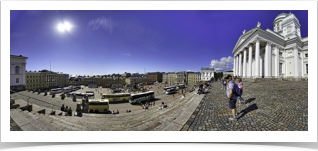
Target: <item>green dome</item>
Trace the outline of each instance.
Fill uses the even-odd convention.
[[[273,22],[273,25],[275,21],[279,18],[288,16],[288,14],[283,12],[282,13],[276,16]]]
[[[280,16],[284,16],[285,17],[289,14],[282,12],[281,14],[277,15],[275,19],[279,17]]]

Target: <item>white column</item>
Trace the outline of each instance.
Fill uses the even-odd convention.
[[[243,74],[242,69],[242,54],[240,51],[239,56],[239,76],[242,76],[242,72]]]
[[[239,76],[240,72],[239,67],[239,54],[237,54],[236,57],[236,76]]]
[[[277,45],[276,44],[275,51],[275,55],[276,53],[275,60],[275,78],[279,78],[279,49]]]
[[[301,68],[302,72],[301,70],[302,76],[303,79],[304,77],[304,51],[302,51],[302,56],[301,54],[302,58],[302,64],[301,62],[302,66]]]
[[[268,50],[269,48],[268,59],[268,73],[269,77],[267,78],[272,78],[272,45],[271,47],[272,43],[269,43]]]
[[[239,63],[239,54],[237,54],[236,59],[236,76],[239,76],[240,72]]]
[[[259,67],[260,63],[260,41],[258,38],[256,41],[255,57],[255,73],[254,78],[259,78],[260,74],[260,65]]]
[[[249,78],[252,78],[252,46],[250,43],[249,48],[249,73],[247,74]]]
[[[244,49],[243,63],[243,77],[246,78],[246,71],[247,73],[246,66],[246,59],[247,53],[247,49]]]
[[[237,75],[236,74],[236,56],[234,54],[233,61],[234,59],[233,68],[233,76]]]
[[[237,69],[238,71],[237,64],[237,55],[234,56],[235,61],[234,59],[235,65],[234,70],[235,68],[234,76],[238,75],[237,74]]]
[[[11,65],[11,74],[15,74],[14,69],[15,71],[14,65]]]
[[[271,78],[271,43],[269,42],[267,42],[265,50],[265,57],[264,61],[265,59],[264,63],[266,64],[264,64],[265,66],[265,78]]]
[[[300,78],[299,73],[299,66],[298,68],[299,64],[298,49],[297,47],[294,47],[294,58],[295,68],[294,72],[295,70],[294,77],[295,78]]]

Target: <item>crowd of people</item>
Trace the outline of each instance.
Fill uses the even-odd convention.
[[[62,104],[61,111],[68,113],[66,115],[72,116],[72,110],[70,106],[68,109],[68,106],[64,107],[64,104]]]

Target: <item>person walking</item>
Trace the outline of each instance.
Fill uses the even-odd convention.
[[[230,108],[232,112],[233,118],[229,118],[230,121],[234,121],[237,120],[236,115],[237,115],[236,110],[236,105],[237,97],[234,92],[235,90],[235,85],[233,81],[232,82],[232,77],[231,75],[227,75],[229,76],[225,77],[226,82],[228,82],[227,89],[227,95],[229,104],[229,108]]]
[[[238,86],[241,90],[241,93],[243,93],[243,86],[242,79],[240,78],[238,78]],[[239,104],[241,104],[241,100],[243,105],[244,104],[246,103],[242,97],[241,96],[237,96],[238,100],[239,100]]]

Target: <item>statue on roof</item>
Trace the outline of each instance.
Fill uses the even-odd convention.
[[[246,30],[244,28],[243,34],[245,34]]]
[[[261,24],[262,23],[258,22],[257,27],[260,28]]]

